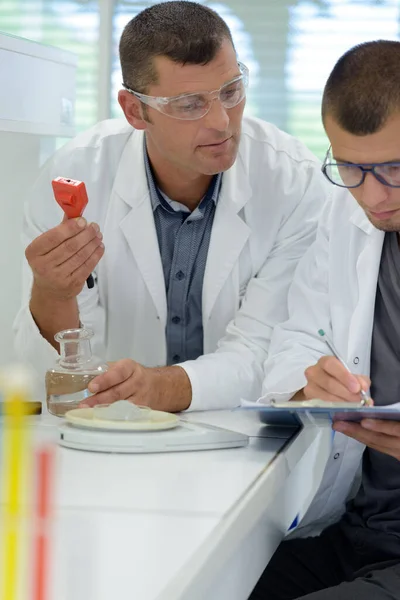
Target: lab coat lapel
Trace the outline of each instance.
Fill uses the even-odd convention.
[[[359,244],[364,246],[359,252],[356,266],[357,288],[357,300],[350,324],[349,332],[348,355],[350,360],[359,365],[358,371],[368,375],[370,368],[370,356],[376,292],[384,236],[384,232],[377,230],[368,220],[361,208],[357,208],[351,219],[352,224],[359,229],[358,236]]]
[[[153,300],[162,323],[166,324],[167,312],[167,307],[164,277],[157,235],[147,182],[143,154],[143,133],[135,131],[124,149],[116,176],[114,188],[116,193],[130,208],[119,224],[129,246],[149,292]]]
[[[230,170],[224,173],[222,180],[222,185],[217,204],[216,213],[214,219],[203,283],[203,324],[207,322],[221,289],[229,276],[250,234],[250,229],[239,214],[246,204],[251,194],[251,190],[247,174],[244,169],[239,155],[235,163]]]

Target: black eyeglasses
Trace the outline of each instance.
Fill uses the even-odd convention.
[[[394,188],[400,188],[400,162],[375,163],[365,164],[341,163],[334,161],[331,152],[331,147],[329,147],[322,167],[322,171],[329,181],[335,185],[346,188],[355,188],[362,185],[368,172],[372,173],[377,180],[384,185]]]

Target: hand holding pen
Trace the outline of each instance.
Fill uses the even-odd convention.
[[[342,357],[338,353],[333,343],[330,339],[321,328],[318,333],[324,340],[333,355],[337,358],[347,371],[348,373],[352,373],[349,367]],[[366,392],[362,387],[363,380],[360,383],[360,402],[361,406],[372,406],[373,402]]]
[[[304,396],[308,399],[318,399],[330,402],[350,402],[363,406],[372,406],[373,402],[367,393],[370,386],[370,379],[366,376],[352,374],[347,364],[340,356],[330,339],[326,335],[322,329],[317,332],[326,343],[333,356],[324,356],[314,365],[305,370],[305,374],[307,383],[303,390]]]

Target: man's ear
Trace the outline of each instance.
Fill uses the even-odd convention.
[[[120,90],[118,94],[118,101],[121,107],[128,122],[136,129],[141,130],[146,129],[147,125],[146,121],[143,117],[143,113],[141,104],[138,98],[134,96],[126,90]]]

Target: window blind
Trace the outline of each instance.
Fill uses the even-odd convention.
[[[382,38],[399,40],[400,0],[209,0],[202,2],[215,9],[227,22],[231,29],[239,57],[251,70],[246,112],[272,122],[284,130],[300,138],[315,153],[322,158],[327,144],[320,118],[320,105],[322,90],[329,72],[340,55],[352,46],[364,41]],[[99,0],[0,0],[0,30],[17,35],[70,50],[78,54],[78,72],[76,113],[78,131],[95,123],[97,105]],[[154,3],[147,0],[114,0],[112,46],[109,50],[112,56],[112,73],[110,85],[111,116],[118,117],[122,114],[116,98],[121,82],[118,54],[119,37],[125,24],[142,9]]]
[[[399,39],[400,1],[395,0],[248,0],[227,0],[223,2],[208,1],[203,3],[215,9],[227,22],[231,29],[239,58],[250,68],[250,80],[246,112],[271,122],[287,132],[300,138],[314,153],[323,159],[327,144],[320,117],[320,104],[324,84],[337,59],[352,46],[365,41],[382,38],[389,39]],[[118,41],[124,25],[140,11],[154,2],[140,0],[116,0],[114,14],[114,36],[112,90],[112,115],[119,116],[121,111],[115,99],[121,83],[121,76],[118,61]]]

